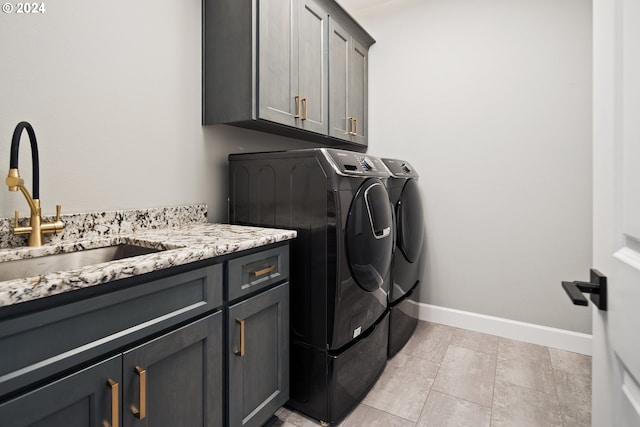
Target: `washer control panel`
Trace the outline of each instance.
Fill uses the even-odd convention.
[[[376,157],[361,153],[351,152],[346,150],[328,149],[322,149],[324,154],[338,174],[343,175],[351,175],[385,177],[389,177],[389,172],[380,159]]]
[[[385,165],[393,177],[413,178],[417,178],[419,176],[412,166],[406,160],[390,159],[385,158],[381,160]]]

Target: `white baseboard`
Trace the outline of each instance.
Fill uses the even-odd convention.
[[[592,335],[523,322],[458,310],[423,303],[419,303],[419,316],[420,320],[432,322],[498,336],[564,350],[587,355],[592,355]]]

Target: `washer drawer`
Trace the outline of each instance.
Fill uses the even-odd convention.
[[[285,245],[230,260],[228,264],[228,300],[232,301],[270,286],[271,285],[288,279],[289,263],[289,246]]]

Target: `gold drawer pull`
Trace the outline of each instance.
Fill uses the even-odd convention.
[[[235,348],[234,353],[240,357],[243,357],[245,353],[245,320],[236,318],[236,324],[237,322],[240,326],[240,349]]]
[[[146,416],[146,370],[139,366],[135,366],[135,371],[139,377],[140,402],[139,409],[132,405],[131,409],[133,413],[137,418],[141,420],[145,418]]]
[[[276,269],[276,265],[272,265],[263,269],[255,271],[249,273],[249,275],[257,278],[258,277],[274,272]]]
[[[111,379],[107,379],[107,385],[111,391],[111,423],[105,420],[103,422],[103,427],[119,427],[119,404],[118,406],[119,398],[119,384]]]

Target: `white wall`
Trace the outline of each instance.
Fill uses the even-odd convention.
[[[370,52],[370,154],[408,159],[419,172],[426,218],[428,249],[422,301],[430,304],[581,332],[590,332],[590,310],[572,306],[560,285],[561,280],[587,280],[591,257],[591,6],[590,0],[391,0],[375,1],[343,0],[353,16],[378,40]]]
[[[370,153],[410,159],[421,173],[428,234],[427,270],[423,295],[426,303],[579,331],[589,331],[589,311],[573,308],[560,288],[560,280],[586,278],[590,256],[590,68],[589,3],[575,0],[462,1],[458,0],[388,0],[374,9],[350,10],[378,40],[370,55]],[[45,3],[48,10],[41,16],[0,13],[0,164],[8,169],[11,134],[16,123],[23,119],[33,123],[40,142],[42,207],[47,215],[58,202],[66,213],[162,206],[206,202],[210,207],[210,221],[226,220],[226,156],[231,152],[310,147],[309,143],[225,126],[201,127],[201,0],[159,1],[105,1],[65,0]],[[26,214],[23,196],[0,189],[0,216],[12,216],[15,208]],[[31,183],[27,138],[21,144],[20,170],[27,183]]]

